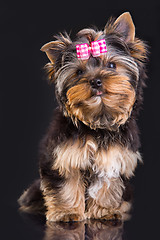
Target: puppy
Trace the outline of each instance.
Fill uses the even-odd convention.
[[[145,43],[139,39],[135,37],[135,28],[130,14],[127,12],[121,15],[116,19],[111,18],[107,23],[103,31],[99,31],[91,28],[82,30],[78,32],[76,39],[73,42],[66,33],[56,36],[56,40],[48,43],[43,46],[41,50],[46,53],[50,61],[45,67],[48,74],[48,78],[50,82],[55,84],[55,93],[59,106],[55,111],[53,120],[50,125],[46,134],[40,145],[39,164],[40,179],[35,182],[29,189],[24,192],[19,201],[22,210],[31,212],[36,211],[42,211],[45,215],[47,221],[81,221],[85,219],[103,219],[107,220],[120,219],[124,219],[125,214],[130,210],[131,204],[126,183],[133,175],[138,161],[142,161],[138,150],[140,146],[138,129],[136,121],[143,98],[142,94],[146,76],[145,65],[147,58],[147,48]]]

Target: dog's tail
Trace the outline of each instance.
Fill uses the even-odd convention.
[[[32,185],[26,190],[24,192],[20,197],[18,200],[18,202],[20,206],[20,210],[24,211],[25,212],[39,214],[44,214],[46,209],[45,208],[44,201],[41,190],[40,189],[40,179],[34,181]]]

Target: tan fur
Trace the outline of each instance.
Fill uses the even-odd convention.
[[[60,174],[63,175],[63,174],[67,177],[71,174],[69,173],[73,171],[71,170],[82,169],[84,170],[91,166],[90,160],[93,159],[98,147],[91,137],[88,136],[88,137],[84,146],[83,147],[83,142],[80,140],[74,141],[73,143],[73,140],[68,140],[64,145],[63,143],[54,150],[53,154],[55,158],[56,158],[52,168],[54,169],[58,169]]]
[[[88,190],[89,198],[86,216],[88,218],[106,218],[108,219],[113,218],[114,214],[120,218],[126,208],[121,206],[123,203],[122,198],[124,186],[120,176],[123,175],[128,178],[132,176],[135,168],[137,164],[137,160],[141,160],[140,153],[134,153],[130,150],[119,145],[109,146],[108,149],[100,148],[99,149],[94,139],[89,135],[84,145],[81,140],[74,140],[76,141],[69,140],[64,144],[57,147],[53,153],[55,160],[52,169],[54,170],[58,170],[60,174],[66,177],[66,182],[62,185],[60,190],[56,193],[51,189],[48,188],[46,183],[42,181],[42,188],[46,206],[47,208],[47,219],[51,221],[56,221],[61,220],[65,221],[74,220],[81,220],[85,218],[84,214],[85,212],[85,186],[80,174],[79,169],[91,169],[91,172],[97,174],[97,179],[92,182]]]
[[[85,100],[91,97],[91,95],[90,91],[87,91],[90,89],[90,85],[85,83],[86,84],[81,84],[81,83],[69,89],[67,93],[68,103],[70,106],[71,109],[73,105],[82,101],[83,100]]]
[[[115,218],[115,219],[119,218],[120,219],[125,219],[128,217],[127,214],[131,207],[131,204],[127,202],[123,201],[122,195],[123,195],[124,186],[123,181],[119,178],[111,178],[109,184],[105,182],[103,183],[103,187],[97,192],[96,197],[95,199],[91,198],[88,201],[86,216],[87,218],[102,219],[110,220]]]
[[[118,127],[126,122],[130,115],[135,101],[135,92],[127,76],[122,74],[123,70],[123,65],[117,69],[119,69],[120,75],[113,75],[109,76],[103,71],[99,72],[102,77],[104,94],[101,97],[97,96],[92,96],[90,86],[85,79],[81,79],[81,82],[77,85],[70,88],[67,92],[67,98],[68,100],[65,105],[66,105],[67,114],[71,117],[75,124],[77,125],[77,119],[94,129],[99,128],[104,128],[106,127],[111,128],[115,126]],[[109,113],[108,119],[106,116],[102,117],[100,113],[104,107],[106,113]]]
[[[92,168],[94,172],[99,174],[108,178],[119,177],[121,174],[126,176],[128,178],[132,176],[137,165],[137,160],[142,161],[139,152],[134,153],[129,149],[119,145],[110,145],[108,149],[100,148],[98,150],[98,147],[92,136],[88,136],[85,144],[83,146],[81,140],[77,140],[73,142],[72,140],[68,140],[66,143],[62,144],[55,149],[53,153],[55,159],[52,169],[58,169],[59,173],[68,177],[72,171],[72,169],[76,170],[77,169],[82,169],[84,170],[88,168]]]
[[[72,109],[68,104],[67,102],[66,107],[66,108],[70,117],[71,117],[75,124],[78,125],[78,120],[82,121],[85,124],[89,126],[90,126],[90,128],[96,129],[98,125],[99,127],[100,125],[100,121],[99,117],[97,120],[93,118],[95,117],[93,116],[97,116],[100,112],[102,108],[102,102],[101,98],[97,97],[92,97],[85,100],[83,101],[83,105],[78,107],[77,106],[76,104],[72,106]],[[85,109],[82,107],[85,106]],[[78,102],[77,103],[78,105]]]
[[[108,208],[108,209],[112,208],[116,208],[120,205],[124,188],[123,181],[122,182],[121,178],[111,178],[109,183],[106,183],[105,180],[102,187],[97,193],[95,199],[96,204],[97,204],[102,207]]]
[[[119,177],[120,175],[121,174],[127,177],[128,178],[132,176],[133,176],[135,168],[136,168],[137,164],[137,160],[142,161],[139,152],[137,152],[135,153],[128,149],[118,145],[114,145],[116,146],[109,146],[107,151],[106,151],[103,149],[102,148],[100,152],[99,150],[95,159],[95,162],[93,167],[96,172],[99,172],[102,176],[102,173],[108,177],[109,178],[115,177]]]
[[[49,222],[56,221],[81,221],[86,218],[115,219],[124,219],[124,215],[130,208],[130,204],[122,199],[129,199],[128,188],[126,180],[132,176],[137,165],[138,160],[142,161],[139,152],[134,150],[139,148],[139,142],[138,129],[136,123],[136,119],[143,99],[142,92],[146,76],[144,63],[147,57],[147,49],[144,42],[135,37],[135,27],[130,14],[127,12],[118,17],[107,22],[104,31],[100,31],[92,29],[84,29],[77,33],[78,37],[73,43],[68,34],[61,34],[56,36],[56,41],[49,42],[40,49],[47,54],[50,61],[46,66],[49,80],[55,83],[55,92],[59,107],[55,113],[55,119],[51,124],[45,137],[41,144],[40,155],[40,179],[31,186],[29,191],[24,192],[19,201],[22,209],[28,211],[32,209],[46,211],[46,217]],[[85,60],[78,58],[76,52],[76,45],[85,43],[90,46],[91,42],[100,40],[104,38],[106,42],[107,52],[95,57],[91,48],[89,51],[90,57]]]
[[[135,38],[134,47],[131,52],[131,56],[135,58],[140,62],[141,61],[146,61],[147,57],[147,52],[145,43],[140,40],[141,39]]]
[[[125,76],[121,75],[123,76],[112,76],[106,80],[108,81],[104,81],[104,87],[107,93],[103,98],[103,101],[106,107],[109,108],[112,114],[114,121],[113,119],[113,124],[117,123],[119,127],[119,125],[124,124],[130,115],[133,105],[135,101],[135,92],[133,88],[129,82],[129,79]]]
[[[73,171],[70,175],[66,181],[61,187],[60,191],[56,193],[51,189],[47,187],[48,183],[43,181],[41,187],[45,202],[45,203],[47,210],[46,217],[48,221],[66,221],[66,222],[71,220],[74,221],[80,221],[84,219],[85,204],[84,193],[85,190],[83,182],[81,180],[79,171]]]

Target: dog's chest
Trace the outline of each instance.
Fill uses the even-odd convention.
[[[73,170],[79,169],[84,170],[91,168],[96,174],[101,175],[105,174],[108,178],[117,177],[121,175],[126,175],[124,176],[129,177],[132,175],[135,168],[137,164],[137,159],[141,160],[139,152],[134,152],[130,150],[126,147],[123,147],[117,144],[108,146],[107,149],[98,146],[96,142],[92,137],[88,137],[86,143],[82,145],[80,140],[74,141],[69,140],[54,149],[53,154],[54,159],[53,166],[54,169],[58,169],[60,174],[69,174]]]

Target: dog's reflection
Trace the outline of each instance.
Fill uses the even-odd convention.
[[[46,227],[46,229],[45,236],[43,240],[122,240],[123,228],[123,223],[119,221],[113,222],[115,221],[90,221],[92,220],[85,222],[62,223],[48,223]]]

